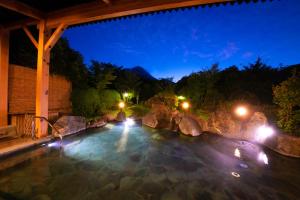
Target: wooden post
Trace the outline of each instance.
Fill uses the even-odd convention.
[[[9,58],[9,32],[5,30],[0,28],[0,126],[6,126],[8,123],[8,78]]]
[[[50,52],[53,47],[56,43],[64,31],[67,26],[63,24],[59,25],[51,36],[51,30],[47,29],[46,25],[45,20],[41,20],[39,27],[38,53],[37,64],[37,72],[36,95],[36,116],[40,117],[44,117],[48,119],[48,111],[49,75],[50,56]],[[41,118],[36,118],[36,129],[37,137],[39,138],[47,135],[48,127],[48,122]],[[31,35],[29,31],[26,31],[26,27],[24,30],[33,43],[34,44],[36,43],[34,38],[29,35]]]
[[[50,54],[49,50],[47,53],[44,49],[47,38],[47,33],[44,19],[40,21],[39,28],[38,50],[37,65],[37,71],[36,94],[36,116],[44,117],[48,119],[48,100],[49,78],[49,70]],[[39,138],[45,136],[47,136],[48,129],[48,125],[46,121],[40,118],[36,118],[36,131],[37,135],[35,135]]]

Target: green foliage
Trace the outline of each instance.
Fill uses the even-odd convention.
[[[50,68],[50,72],[53,74],[58,74],[62,75],[66,77],[72,82],[73,88],[87,88],[87,85],[88,71],[84,63],[83,62],[83,58],[81,54],[77,51],[73,50],[70,46],[68,40],[65,38],[61,38],[54,47],[51,52]]]
[[[198,117],[202,119],[207,121],[209,118],[209,113],[207,111],[200,109],[192,109],[192,113]]]
[[[94,88],[90,88],[85,90],[81,89],[75,89],[72,94],[73,113],[77,115],[86,116],[84,117],[90,118],[98,116],[102,114],[105,114],[111,110],[116,109],[116,105],[120,100],[120,95],[117,91],[113,90],[106,90],[98,91],[98,90]]]
[[[195,73],[193,73],[180,83],[178,83],[178,94],[182,95],[186,97],[190,100],[193,106],[198,108],[203,107],[215,107],[222,98],[221,95],[218,91],[216,86],[219,76],[218,72],[219,72],[217,63],[208,70]]]
[[[120,70],[118,76],[114,84],[115,88],[121,93],[127,92],[131,94],[131,96],[127,98],[127,100],[131,100],[133,97],[137,97],[137,102],[138,102],[140,91],[141,80],[139,76],[132,72],[127,70]]]
[[[300,135],[300,77],[295,75],[294,76],[274,87],[273,86],[274,101],[279,107],[278,116],[279,120],[278,121],[278,126],[288,133],[298,135]]]
[[[100,91],[106,89],[110,84],[111,86],[112,82],[116,79],[116,75],[115,77],[114,73],[116,69],[116,67],[115,66],[110,64],[100,63],[97,61],[92,60],[91,63],[91,65],[89,67],[89,85],[93,87],[98,89]]]
[[[101,114],[103,114],[112,109],[116,109],[118,102],[120,102],[121,98],[119,93],[117,91],[113,90],[103,90],[99,92],[100,106],[99,111],[100,109]]]
[[[171,109],[173,109],[177,108],[178,104],[178,100],[177,96],[173,93],[165,92],[161,92],[152,97],[145,102],[145,104],[147,107],[151,107],[154,104],[163,104]]]
[[[132,114],[137,117],[142,117],[146,115],[150,110],[149,108],[141,104],[137,105],[135,105],[130,107],[131,111],[132,109]]]
[[[81,89],[77,89],[72,92],[72,101],[73,113],[76,115],[85,116],[83,117],[89,118],[94,117],[98,115],[100,111],[100,100],[99,95],[97,90],[92,88],[90,88],[86,90]]]

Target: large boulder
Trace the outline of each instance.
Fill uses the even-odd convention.
[[[225,109],[220,109],[210,114],[207,124],[207,131],[215,133],[228,137],[234,138],[238,138],[240,135],[241,125],[240,121],[239,121],[233,117],[231,111],[229,111]]]
[[[152,128],[169,129],[172,127],[172,112],[169,108],[162,104],[153,104],[150,112],[147,114],[142,118],[142,122],[143,124]]]
[[[201,128],[197,121],[195,120],[191,117],[187,116],[183,116],[179,122],[178,124],[180,132],[181,132],[186,135],[195,136],[199,136],[202,132]]]
[[[156,128],[158,124],[158,121],[155,114],[153,113],[149,113],[145,115],[142,119],[142,123],[147,126],[152,128]]]
[[[105,119],[106,118],[102,118],[92,121],[89,123],[87,128],[99,128],[105,126],[107,123]]]
[[[239,119],[235,116],[233,114],[231,110],[229,109],[224,109],[224,108],[218,110],[211,114],[206,127],[203,127],[203,130],[219,134],[226,137],[245,140],[254,141],[255,139],[256,133],[256,129],[261,126],[266,125],[267,125],[267,119],[264,113],[258,112],[251,113],[251,116],[247,119]]]
[[[54,129],[52,129],[52,134],[56,134],[55,128],[56,129],[57,129],[61,135],[67,135],[79,132],[86,129],[86,121],[84,117],[76,116],[63,116],[57,120],[53,126],[54,126]]]
[[[123,111],[119,111],[121,112],[118,112],[116,119],[116,121],[122,122],[126,120],[126,113]]]
[[[243,124],[241,134],[241,139],[253,141],[257,140],[256,139],[256,132],[259,127],[263,126],[268,124],[267,119],[264,113],[260,112],[254,112],[250,119]]]
[[[265,145],[271,149],[281,154],[289,156],[296,157],[300,158],[300,137],[290,136],[291,135],[277,133],[276,135],[269,139],[265,142]]]

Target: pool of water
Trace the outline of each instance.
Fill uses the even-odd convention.
[[[10,163],[19,163],[15,166],[0,170],[0,199],[36,199],[51,200],[120,199],[124,200],[147,199],[168,199],[172,200],[183,199],[294,199],[300,198],[300,159],[295,159],[282,156],[256,145],[241,141],[227,139],[209,134],[204,134],[198,137],[186,137],[172,132],[155,130],[143,127],[139,125],[127,126],[123,124],[109,124],[104,128],[91,130],[78,135],[65,138],[61,149],[58,143],[51,143],[30,151],[0,161],[0,165],[4,166]]]

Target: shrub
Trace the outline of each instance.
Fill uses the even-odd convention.
[[[150,107],[154,104],[162,104],[166,106],[171,109],[175,109],[178,105],[178,100],[175,94],[169,93],[159,93],[152,97],[145,102],[145,105],[149,107]]]
[[[73,113],[76,115],[85,116],[83,117],[89,118],[94,117],[98,115],[100,110],[100,100],[98,92],[96,89],[95,89],[90,88],[85,90],[81,89],[77,89],[72,92],[72,99]]]
[[[274,102],[279,106],[278,115],[278,126],[283,130],[288,133],[296,135],[300,135],[300,77],[295,75],[287,80],[282,82],[277,86],[273,87]]]
[[[132,113],[134,116],[141,117],[145,116],[149,111],[150,109],[147,107],[143,105],[139,104],[140,105],[136,105],[129,108],[132,110]]]
[[[118,103],[121,99],[120,95],[117,91],[113,90],[102,90],[99,92],[100,106],[100,110],[101,114],[103,114],[110,110],[115,109]]]

